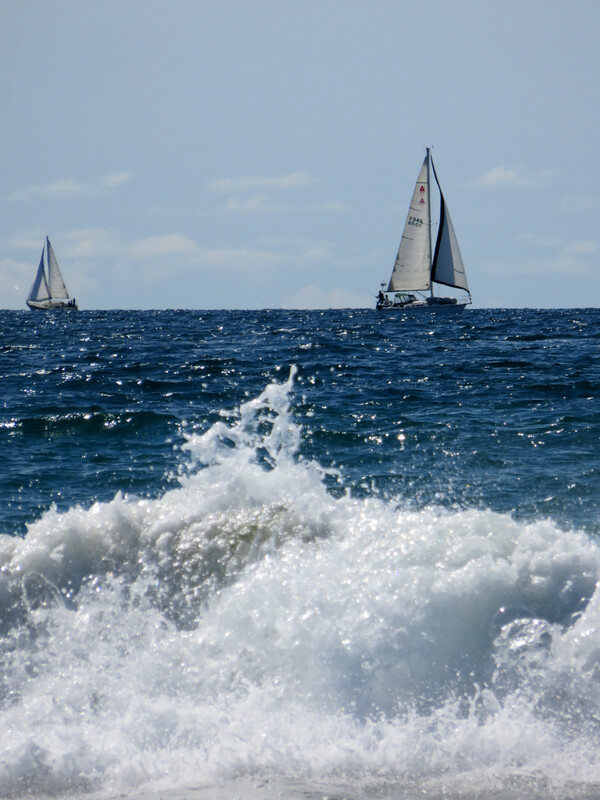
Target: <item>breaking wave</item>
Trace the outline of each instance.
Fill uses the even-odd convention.
[[[388,785],[457,788],[506,786],[506,780],[543,774],[545,783],[591,785],[600,779],[600,603],[595,590],[600,572],[600,549],[585,532],[565,531],[548,519],[526,524],[490,511],[409,510],[387,499],[331,494],[320,464],[297,457],[301,430],[288,405],[295,370],[286,383],[274,383],[206,431],[186,433],[187,462],[177,486],[154,500],[118,495],[110,502],[49,512],[29,527],[25,538],[0,536],[0,727],[0,795],[6,797],[96,792],[102,795],[208,786],[249,776],[294,778],[359,786],[385,781]]]

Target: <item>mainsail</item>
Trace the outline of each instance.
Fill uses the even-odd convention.
[[[394,267],[387,290],[389,292],[408,290],[422,291],[430,288],[431,260],[431,240],[430,236],[431,218],[429,167],[429,149],[427,153],[416,183]]]

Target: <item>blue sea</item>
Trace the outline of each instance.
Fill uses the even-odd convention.
[[[0,798],[162,798],[200,800],[355,800],[599,798],[600,788],[600,310],[474,310],[458,317],[379,315],[373,310],[282,311],[0,312],[1,447],[0,516]]]

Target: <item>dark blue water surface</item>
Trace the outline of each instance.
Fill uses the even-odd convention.
[[[206,800],[325,797],[538,800],[597,797],[600,780],[600,610],[599,311],[468,310],[459,318],[380,316],[373,310],[325,311],[0,313],[1,414],[0,555],[0,797],[21,798],[187,797]]]
[[[0,420],[2,479],[0,483],[0,532],[20,535],[54,503],[60,510],[110,499],[118,492],[155,498],[176,482],[177,471],[186,468],[186,454],[180,450],[184,430],[204,431],[247,399],[258,395],[270,381],[285,381],[293,364],[298,370],[292,394],[292,412],[303,433],[298,457],[341,469],[339,475],[326,478],[332,493],[380,494],[407,507],[487,508],[525,519],[548,517],[567,527],[599,531],[600,463],[598,456],[600,433],[600,311],[577,310],[468,310],[458,319],[384,317],[370,310],[287,311],[129,311],[34,314],[30,312],[0,312],[2,405]]]

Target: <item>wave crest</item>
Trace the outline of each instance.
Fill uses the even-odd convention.
[[[152,500],[118,495],[109,503],[49,512],[29,527],[26,538],[0,538],[0,657],[0,723],[9,743],[0,757],[0,794],[13,797],[45,787],[50,791],[101,789],[115,793],[137,785],[169,786],[172,774],[191,785],[244,773],[326,776],[376,773],[396,780],[458,772],[551,769],[595,775],[599,740],[600,604],[595,588],[600,574],[600,549],[585,533],[562,530],[548,520],[525,524],[491,511],[444,512],[432,507],[412,512],[378,498],[332,497],[319,464],[298,459],[299,428],[289,409],[294,370],[285,383],[274,384],[203,433],[187,433],[188,468],[181,473],[179,486]]]

